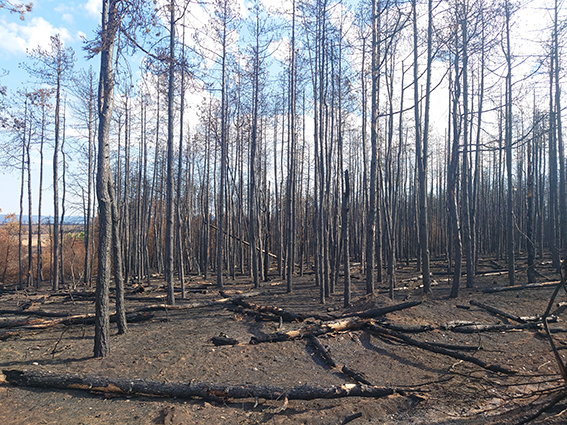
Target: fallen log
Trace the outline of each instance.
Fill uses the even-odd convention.
[[[124,299],[132,301],[160,302],[166,299],[167,295],[142,296],[138,295],[130,295],[126,294],[128,295],[124,295]],[[91,300],[95,299],[95,294],[88,292],[83,292],[81,293],[66,293],[61,295],[70,297],[71,299],[78,298],[86,300]],[[202,288],[190,288],[192,287],[185,288],[185,293],[196,293],[207,294],[211,288],[204,285]],[[115,294],[110,294],[110,298],[113,299],[115,298]],[[150,290],[146,290],[146,292],[150,292]],[[138,291],[133,293],[139,293]]]
[[[334,368],[337,366],[335,362],[326,348],[322,345],[320,341],[316,336],[310,334],[309,339],[309,340],[312,344],[314,346],[315,350],[329,367]]]
[[[70,314],[63,312],[49,312],[38,310],[21,310],[5,309],[0,311],[0,315],[11,315],[30,316],[32,315],[42,317],[66,317]]]
[[[251,303],[247,301],[242,298],[234,298],[230,301],[236,305],[252,310],[262,313],[267,313],[275,315],[281,317],[284,321],[289,322],[300,322],[304,321],[306,317],[303,315],[290,312],[276,306],[267,305],[267,306]]]
[[[509,319],[519,323],[526,323],[526,320],[520,317],[499,309],[483,303],[474,300],[470,300],[470,304],[481,308],[487,311]]]
[[[426,350],[475,364],[485,369],[495,372],[507,374],[514,374],[518,372],[504,367],[503,367],[485,362],[477,358],[461,353],[453,351],[421,341],[412,338],[408,336],[376,325],[372,323],[368,323],[365,327],[368,331],[375,335],[382,336],[399,340],[422,349]]]
[[[113,378],[72,373],[62,373],[49,371],[13,370],[3,370],[7,381],[14,385],[32,387],[80,390],[121,395],[150,395],[164,397],[191,398],[252,398],[277,399],[282,398],[308,400],[323,398],[327,399],[349,397],[383,397],[395,393],[393,388],[363,385],[347,384],[329,387],[305,385],[290,388],[256,385],[239,385],[191,381],[187,382],[164,382],[151,380],[120,378]]]
[[[567,398],[567,390],[562,390],[552,398],[548,401],[544,403],[534,412],[521,418],[521,420],[517,422],[517,425],[522,425],[527,424],[532,422],[545,412],[549,411],[556,405],[560,402]],[[557,414],[557,416],[562,415],[563,411]]]
[[[285,332],[277,332],[269,334],[254,336],[250,339],[250,344],[255,344],[267,342],[278,342],[304,338],[312,335],[319,336],[327,333],[358,329],[362,328],[364,324],[368,323],[369,319],[363,319],[359,317],[351,317],[342,319],[334,321],[326,322],[319,324],[314,324],[303,327],[299,329]]]
[[[20,327],[28,325],[31,325],[43,322],[47,319],[41,319],[35,318],[33,319],[29,318],[25,318],[27,319],[7,320],[0,321],[0,328],[9,328]]]
[[[240,343],[237,339],[229,337],[225,334],[220,332],[219,336],[216,336],[212,337],[211,341],[215,346],[232,345],[237,345]]]
[[[226,290],[219,291],[220,295],[226,298],[230,298],[231,301],[236,298],[247,298],[258,295],[262,294],[262,292],[257,290],[250,291],[244,292],[241,290],[230,290],[224,289]]]
[[[82,291],[78,292],[59,292],[53,293],[49,296],[56,297],[69,297],[73,299],[76,298],[90,299],[94,299],[96,295],[94,291]]]
[[[508,269],[501,269],[494,271],[490,272],[482,273],[475,275],[478,277],[482,277],[499,276],[503,275],[508,274]]]
[[[314,345],[315,350],[329,367],[334,368],[340,367],[336,363],[332,358],[328,350],[325,348],[317,337],[313,335],[310,335],[309,340]],[[342,365],[340,368],[341,372],[346,376],[352,379],[360,384],[363,384],[372,386],[372,383],[368,381],[363,373],[355,371],[351,369],[346,365]]]
[[[227,297],[215,300],[209,301],[205,301],[197,302],[181,305],[171,305],[162,303],[158,304],[154,304],[138,308],[133,312],[143,312],[165,310],[185,310],[195,308],[206,307],[233,302],[237,299],[245,297],[249,297],[261,294],[261,291],[252,291],[247,293],[241,294],[232,298]]]
[[[177,311],[190,309],[194,308],[207,307],[225,303],[230,301],[228,298],[218,299],[219,300],[196,302],[192,303],[183,305],[171,305],[163,303],[155,304],[144,306],[133,311],[137,312],[163,311]]]
[[[477,351],[481,348],[478,346],[474,346],[460,345],[443,343],[435,342],[427,342],[433,346],[444,348],[451,350],[460,351]]]
[[[235,313],[247,315],[254,317],[256,321],[260,322],[261,321],[265,321],[278,322],[283,319],[280,317],[272,314],[266,313],[261,313],[257,311],[251,310],[246,309],[240,306],[227,306],[226,309]]]
[[[126,321],[129,323],[134,323],[152,320],[156,316],[148,312],[140,313],[133,312],[131,313],[126,313]],[[113,323],[117,322],[118,316],[114,313],[110,315],[110,322]],[[88,320],[85,324],[94,324],[95,321],[94,318]]]
[[[551,281],[549,282],[537,283],[533,284],[521,285],[516,285],[504,287],[499,287],[487,288],[482,291],[484,293],[493,293],[519,290],[530,289],[552,288],[553,287],[560,283],[560,281]]]
[[[503,268],[502,267],[502,265],[498,263],[494,260],[490,260],[490,264],[497,269]]]
[[[0,340],[2,341],[8,339],[8,338],[21,335],[21,331],[4,331],[0,332]]]
[[[127,295],[123,296],[126,300],[133,301],[157,302],[164,301],[167,297],[167,295],[163,294],[165,295],[149,296]],[[210,286],[209,288],[201,288],[203,289],[195,288],[185,288],[185,293],[195,293],[206,294],[211,290]],[[113,298],[115,297],[110,297]]]
[[[84,324],[94,324],[95,320],[95,315],[94,313],[69,316],[53,320],[41,319],[34,319],[17,327],[25,329],[43,329],[55,326],[61,324],[65,325]],[[127,313],[126,318],[127,322],[131,323],[151,320],[154,316],[153,314],[145,313]],[[110,322],[117,322],[117,317],[116,313],[110,314]]]
[[[535,273],[539,276],[544,279],[546,279],[546,281],[551,281],[551,279],[547,276],[541,273],[539,270],[535,269]]]
[[[455,332],[464,333],[491,332],[500,332],[521,330],[528,329],[541,329],[542,325],[538,323],[526,323],[522,324],[473,324],[460,326],[456,326],[449,329]]]
[[[430,325],[410,325],[400,324],[387,321],[379,323],[380,325],[389,329],[400,332],[409,333],[418,333],[430,331],[434,329],[434,326]]]
[[[352,317],[371,318],[378,317],[391,312],[397,311],[419,305],[422,301],[412,301],[385,307],[377,308],[369,310],[356,312],[345,314],[341,317]]]
[[[351,422],[356,419],[360,418],[363,414],[360,412],[356,412],[358,413],[351,414],[346,417],[342,422],[341,425],[345,425]]]
[[[361,384],[370,385],[371,387],[372,383],[367,380],[365,375],[363,373],[355,371],[349,368],[345,365],[343,365],[341,369],[342,373],[351,378],[355,381]]]
[[[92,320],[92,323],[94,323],[95,315],[94,313],[88,313],[90,314],[74,315],[65,317],[52,320],[42,319],[36,319],[31,323],[27,325],[22,326],[22,328],[27,329],[43,329],[55,326],[61,324],[68,325],[77,324],[81,323],[88,324],[87,320]]]
[[[464,326],[475,325],[479,325],[483,324],[481,322],[467,321],[455,320],[457,321],[451,321],[440,325],[440,328],[446,330],[451,330],[455,328],[455,327]]]

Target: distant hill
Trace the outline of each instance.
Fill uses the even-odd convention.
[[[84,217],[80,216],[69,216],[64,218],[64,224],[80,225],[84,225]],[[49,216],[42,216],[42,223],[47,224],[53,224],[53,217]],[[0,214],[0,225],[6,223],[6,214]],[[28,224],[28,216],[23,214],[22,219],[22,223]],[[35,215],[32,218],[32,223],[37,223],[39,217]],[[18,219],[18,215],[16,215],[16,220]]]

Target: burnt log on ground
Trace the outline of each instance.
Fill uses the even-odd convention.
[[[32,315],[40,317],[66,317],[71,314],[64,312],[52,312],[37,310],[23,310],[17,309],[19,310],[9,309],[0,310],[0,315],[30,316]]]
[[[410,301],[390,306],[372,309],[371,310],[359,311],[342,315],[343,318],[349,317],[372,318],[382,316],[388,313],[405,309],[421,304],[421,301]]]
[[[522,425],[530,423],[536,419],[544,413],[549,411],[555,406],[562,401],[567,398],[567,391],[564,390],[559,392],[555,395],[548,401],[541,406],[534,412],[524,416],[517,423],[517,425]],[[564,410],[562,410],[557,416],[561,415]]]
[[[474,300],[470,300],[470,304],[481,308],[487,311],[514,321],[520,323],[526,323],[530,319],[533,321],[541,320],[542,319],[537,317],[531,318],[526,318],[517,316],[497,308],[480,302]]]
[[[500,332],[530,329],[538,330],[543,328],[542,323],[525,323],[523,324],[470,324],[466,325],[449,327],[448,329],[454,332],[465,333],[492,332]]]
[[[85,299],[90,300],[95,298],[95,292],[93,291],[78,291],[76,292],[56,292],[49,295],[52,297],[66,297],[71,299],[72,300],[76,299],[74,298],[81,299]],[[114,288],[110,289],[114,291]]]
[[[250,311],[241,311],[244,313],[254,315],[263,320],[271,320],[275,317],[280,320],[291,323],[296,322],[302,322],[308,318],[312,318],[323,321],[330,321],[340,318],[334,315],[322,314],[299,314],[288,311],[276,306],[268,305],[262,305],[251,303],[239,297],[231,298],[231,302],[236,307],[245,309]]]
[[[263,335],[253,336],[250,341],[250,344],[254,344],[270,342],[279,342],[305,338],[311,335],[318,336],[328,333],[350,330],[360,329],[371,319],[363,319],[359,317],[350,317],[319,324],[312,324],[298,329],[285,332],[277,332]]]
[[[163,303],[150,305],[141,307],[133,311],[136,312],[141,312],[166,310],[185,310],[195,308],[207,307],[222,304],[230,303],[234,303],[238,299],[259,295],[262,293],[259,291],[252,291],[246,293],[240,294],[231,298],[227,297],[215,300],[209,301],[205,301],[197,302],[181,305],[180,304],[174,305],[165,304]]]
[[[262,313],[257,311],[246,309],[240,306],[232,305],[234,306],[227,306],[226,309],[232,312],[253,317],[257,321],[263,321],[278,322],[283,319],[279,316],[268,313]]]
[[[32,325],[48,321],[46,319],[34,318],[25,318],[27,319],[5,320],[1,321],[0,324],[0,328],[8,328],[21,327],[29,325]]]
[[[313,335],[309,335],[309,340],[315,348],[315,351],[323,360],[329,367],[333,368],[337,367],[335,362],[326,348],[325,348],[317,337]]]
[[[255,290],[244,292],[242,290],[230,289],[226,289],[219,291],[220,295],[231,300],[238,298],[246,298],[258,295],[260,295],[263,293],[261,291]]]
[[[11,369],[2,371],[7,381],[13,385],[40,388],[82,390],[91,392],[110,393],[118,395],[145,395],[165,397],[188,398],[198,397],[206,399],[231,398],[235,399],[250,398],[262,398],[270,400],[283,398],[309,400],[322,398],[326,399],[350,397],[382,397],[390,395],[396,391],[392,388],[364,385],[346,384],[339,386],[320,386],[304,385],[288,388],[265,385],[240,385],[192,381],[184,382],[163,382],[153,380],[118,378],[46,371],[18,370]]]
[[[540,289],[553,288],[561,282],[559,281],[550,281],[548,282],[538,283],[534,284],[520,285],[516,285],[504,287],[499,287],[487,288],[482,291],[484,293],[492,293],[512,291],[528,289]]]
[[[373,385],[367,380],[365,375],[361,372],[356,371],[352,369],[345,365],[343,365],[341,369],[341,372],[355,381],[361,384],[369,385]]]
[[[81,323],[94,323],[94,314],[78,315],[70,315],[67,313],[55,313],[25,310],[2,310],[4,314],[21,315],[32,315],[50,317],[57,317],[57,319],[49,321],[38,319],[29,319],[27,324],[25,320],[10,326],[0,324],[0,327],[15,327],[22,326],[38,328],[54,326],[60,323],[66,324]],[[260,291],[254,291],[243,294],[231,298],[225,298],[209,301],[196,302],[188,304],[182,305],[154,304],[141,307],[127,313],[132,318],[127,321],[133,321],[148,320],[152,317],[142,315],[140,314],[155,311],[184,310],[212,306],[227,303],[243,297],[247,297],[260,294]]]
[[[473,346],[463,345],[451,344],[435,342],[428,342],[430,345],[456,351],[476,351],[480,350],[481,346]]]
[[[211,342],[216,346],[233,345],[238,345],[239,343],[238,339],[232,338],[222,333],[218,336],[215,336],[211,338]]]
[[[135,312],[165,311],[178,311],[191,309],[196,308],[208,307],[213,306],[224,303],[229,302],[229,298],[220,299],[211,301],[196,302],[192,303],[183,305],[171,305],[163,303],[147,305],[136,309]]]
[[[430,331],[436,328],[430,324],[424,325],[412,325],[400,324],[386,321],[384,322],[380,322],[380,326],[382,326],[395,331],[407,333],[418,333]]]
[[[515,374],[518,372],[501,366],[488,363],[474,357],[438,346],[433,345],[426,342],[420,341],[398,332],[378,326],[372,323],[368,323],[365,327],[369,332],[377,336],[398,340],[417,347],[426,350],[475,364],[485,369],[495,372],[506,374]]]
[[[150,313],[137,313],[126,313],[126,319],[128,323],[134,323],[139,322],[148,321],[154,318],[154,315]],[[117,322],[118,316],[114,313],[110,315],[110,322],[113,323]],[[94,318],[90,318],[82,322],[77,323],[90,324],[94,324],[95,320]]]
[[[94,324],[95,320],[95,314],[93,313],[86,314],[67,316],[52,320],[44,319],[33,319],[14,321],[10,323],[6,323],[1,326],[0,327],[7,327],[12,328],[17,327],[25,329],[43,329],[56,326],[57,325]],[[151,320],[155,315],[148,313],[127,313],[126,316],[127,321],[131,323]],[[110,314],[110,322],[117,322],[117,317],[116,313]]]
[[[6,340],[7,339],[11,337],[19,336],[21,335],[21,331],[3,331],[1,332],[0,333],[0,341]]]
[[[155,311],[172,310],[184,310],[188,309],[212,306],[229,302],[233,300],[232,298],[222,298],[217,300],[196,302],[182,305],[170,305],[163,303],[153,304],[140,307],[131,312],[129,314]],[[65,318],[69,316],[69,313],[64,313],[58,312],[54,313],[50,312],[44,312],[36,310],[0,310],[0,314],[23,315],[34,315],[44,317],[52,317]],[[240,295],[234,298],[239,298],[243,296],[251,296],[261,294],[257,291],[256,291]],[[156,300],[160,302],[161,298],[153,297],[148,297],[144,299],[148,301],[152,301]],[[135,300],[141,300],[145,297],[135,297]],[[129,299],[127,295],[125,299]]]
[[[309,335],[309,340],[314,347],[316,352],[330,368],[339,368],[342,373],[346,376],[352,379],[360,384],[369,385],[373,385],[366,377],[363,373],[354,370],[345,365],[339,366],[331,356],[328,350],[325,348],[317,337],[313,335]]]
[[[301,322],[305,320],[306,316],[287,311],[283,309],[276,306],[266,305],[260,305],[248,302],[242,298],[235,298],[230,301],[235,305],[243,307],[261,313],[267,313],[275,315],[282,318],[285,322]]]
[[[346,417],[341,424],[341,425],[345,425],[361,417],[362,417],[363,414],[360,412],[356,412],[358,413],[351,414]]]
[[[127,300],[132,301],[153,302],[157,302],[164,301],[167,297],[167,295],[149,296],[130,295],[126,295],[123,297]],[[185,288],[185,293],[192,293],[207,294],[212,288],[205,288],[201,289],[197,288]]]

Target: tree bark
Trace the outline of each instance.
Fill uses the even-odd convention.
[[[505,104],[505,147],[506,159],[507,181],[507,227],[506,231],[507,237],[507,248],[508,270],[509,286],[515,285],[515,259],[514,226],[515,222],[513,206],[513,196],[514,186],[512,178],[512,103],[512,55],[510,43],[510,26],[511,6],[507,0],[505,5],[506,29],[506,49],[505,54],[506,58],[507,70],[505,81],[506,103]]]
[[[175,305],[175,299],[173,279],[174,267],[174,237],[173,233],[174,221],[174,198],[173,193],[174,183],[173,164],[174,160],[173,156],[174,120],[174,77],[175,55],[175,23],[174,2],[169,2],[170,16],[170,26],[168,76],[168,114],[167,151],[166,202],[167,208],[165,243],[165,276],[167,284],[167,302],[171,305]]]
[[[113,226],[112,207],[112,201],[109,191],[112,180],[110,165],[109,135],[114,99],[114,80],[113,59],[116,33],[118,28],[118,20],[116,6],[117,0],[104,0],[103,4],[101,40],[102,49],[100,53],[101,57],[101,64],[98,103],[99,124],[98,135],[97,187],[97,194],[99,209],[99,236],[98,267],[95,306],[96,317],[95,324],[94,357],[105,357],[110,354],[109,337],[109,287],[112,275],[111,255]]]
[[[369,190],[369,203],[366,234],[366,294],[374,293],[375,286],[374,263],[375,255],[376,233],[376,227],[377,219],[376,215],[377,195],[377,185],[378,139],[377,129],[378,123],[378,88],[379,58],[378,45],[379,41],[378,26],[378,10],[377,0],[373,0],[372,5],[372,57],[371,61],[372,65],[371,113],[371,150],[370,167]]]
[[[344,275],[344,299],[343,304],[345,308],[349,306],[351,302],[351,286],[350,263],[350,253],[349,222],[348,218],[349,208],[350,187],[349,174],[348,169],[344,171],[344,185],[342,203],[342,235],[343,253]]]
[[[326,387],[305,385],[289,388],[267,386],[220,384],[190,381],[188,383],[155,381],[149,380],[121,378],[111,378],[71,373],[60,373],[47,371],[11,370],[2,370],[10,384],[31,387],[82,390],[92,392],[111,393],[123,395],[154,395],[163,397],[186,398],[200,397],[205,399],[214,398],[262,398],[271,400],[283,398],[309,400],[321,398],[332,399],[352,396],[361,397],[381,397],[393,394],[394,390],[390,388],[365,385],[346,384]]]
[[[418,198],[419,214],[418,223],[421,263],[421,268],[423,277],[424,293],[431,293],[429,254],[428,216],[427,195],[427,167],[429,119],[430,86],[431,82],[432,7],[432,1],[428,0],[428,28],[426,90],[425,124],[422,132],[419,105],[418,64],[417,18],[416,0],[412,0],[413,16],[414,68],[414,108],[417,174],[418,180]]]

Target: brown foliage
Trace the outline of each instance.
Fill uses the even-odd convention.
[[[8,214],[5,218],[5,223],[0,226],[0,281],[3,282],[16,280],[18,276],[18,223],[15,214]]]
[[[0,226],[0,282],[7,283],[16,283],[18,279],[19,268],[18,263],[18,239],[19,223],[15,214],[8,214],[6,218],[6,222]],[[84,261],[85,249],[83,233],[70,228],[68,233],[64,234],[63,247],[63,267],[65,282],[73,284],[84,274]],[[49,227],[48,234],[43,234],[42,241],[43,280],[50,280],[52,275],[51,263],[52,237],[52,227]],[[32,274],[35,282],[37,279],[37,240],[35,234],[33,240],[33,267]],[[22,259],[24,277],[28,272],[28,250],[23,248]],[[28,243],[27,225],[22,236],[24,246]]]

